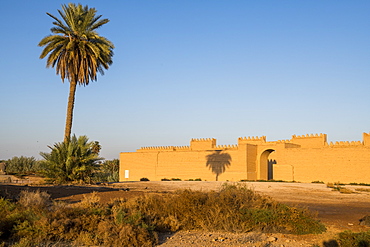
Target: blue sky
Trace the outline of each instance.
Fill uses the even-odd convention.
[[[107,159],[118,158],[120,152],[133,151],[143,146],[189,145],[190,138],[216,138],[219,145],[236,144],[238,137],[266,135],[268,141],[290,139],[292,134],[328,133],[328,141],[353,141],[362,140],[362,132],[370,132],[370,17],[370,1],[343,1],[339,0],[315,1],[286,0],[282,1],[202,0],[190,0],[94,1],[79,1],[96,8],[99,14],[111,21],[98,31],[116,45],[113,65],[98,81],[77,89],[72,134],[86,135],[93,141],[99,141],[102,146],[101,155]],[[46,61],[38,59],[42,49],[36,45],[44,37],[50,34],[52,20],[45,12],[56,14],[64,2],[46,0],[40,1],[7,1],[1,4],[0,26],[1,30],[0,86],[1,92],[0,115],[0,159],[6,159],[16,156],[33,156],[39,159],[39,151],[48,152],[48,145],[63,141],[66,107],[69,87],[68,82],[63,84],[53,69],[46,69]]]

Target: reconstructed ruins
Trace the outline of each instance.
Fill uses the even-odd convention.
[[[159,181],[166,178],[170,179],[174,178],[184,180],[200,179],[204,181],[276,180],[306,182],[320,181],[324,182],[359,183],[370,183],[370,133],[363,133],[363,140],[359,141],[328,143],[326,134],[305,135],[299,136],[293,135],[290,140],[267,141],[265,136],[259,137],[238,138],[238,145],[216,145],[216,139],[192,139],[189,146],[142,147],[135,152],[120,152],[120,181],[138,181],[142,178],[147,178],[152,181]]]

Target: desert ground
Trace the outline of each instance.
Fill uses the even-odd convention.
[[[370,230],[370,227],[359,225],[359,220],[366,215],[370,215],[370,186],[354,186],[350,185],[342,186],[354,192],[346,194],[329,188],[325,184],[305,183],[259,182],[243,182],[248,188],[271,197],[277,201],[294,206],[304,207],[317,213],[317,218],[327,226],[327,233],[316,235],[296,235],[272,233],[262,233],[254,232],[239,234],[216,232],[188,231],[180,231],[176,233],[161,233],[159,246],[167,247],[180,246],[293,246],[311,246],[316,243],[322,246],[337,246],[333,239],[338,232],[349,230],[357,232]],[[203,190],[201,191],[219,190],[225,182],[189,181],[166,181],[156,182],[149,181],[145,182],[125,182],[91,186],[63,185],[48,186],[32,184],[24,185],[0,184],[0,195],[15,199],[21,190],[39,190],[46,191],[50,194],[52,199],[75,203],[80,201],[84,196],[95,191],[100,198],[101,203],[107,203],[118,198],[130,198],[149,193],[168,193],[180,189]]]

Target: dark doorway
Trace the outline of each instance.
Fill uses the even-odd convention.
[[[259,177],[259,179],[264,180],[272,180],[273,178],[273,165],[277,163],[275,159],[269,159],[269,155],[273,152],[275,152],[276,151],[272,149],[268,149],[264,151],[263,151],[260,157]]]

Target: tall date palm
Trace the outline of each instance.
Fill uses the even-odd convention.
[[[112,59],[114,46],[112,42],[98,34],[96,29],[109,22],[109,19],[100,19],[102,15],[96,15],[96,9],[78,4],[69,3],[68,5],[62,5],[62,10],[58,10],[61,20],[49,13],[46,14],[55,20],[53,22],[54,27],[50,29],[53,34],[42,39],[38,45],[44,48],[39,59],[47,58],[46,66],[56,68],[56,74],[61,76],[62,82],[67,79],[70,83],[64,139],[64,143],[70,140],[72,126],[74,102],[75,102],[75,95],[77,84],[86,86],[91,81],[97,81],[97,72],[104,75],[104,69],[108,69],[112,63]]]

